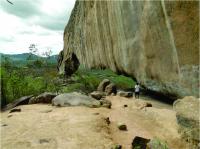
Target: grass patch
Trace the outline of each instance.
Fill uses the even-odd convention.
[[[76,91],[78,87],[79,88],[85,92],[88,93],[92,91],[96,90],[100,82],[104,79],[109,79],[109,80],[117,85],[117,88],[122,89],[133,88],[134,84],[135,86],[135,81],[132,79],[128,77],[122,75],[118,75],[116,74],[112,71],[108,69],[103,70],[99,69],[91,69],[93,70],[85,69],[80,67],[76,73],[72,75],[71,79],[76,83],[74,84],[70,84],[73,86],[68,87],[67,91]],[[79,85],[76,84],[78,83]]]

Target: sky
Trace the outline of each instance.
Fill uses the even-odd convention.
[[[58,54],[63,48],[63,34],[65,26],[66,26],[75,3],[75,0],[10,0],[13,4],[13,5],[9,3],[5,0],[0,0],[0,16],[1,20],[0,25],[0,53],[11,54],[27,53],[31,44],[35,44],[38,50],[40,55],[45,51],[52,50],[53,54]]]

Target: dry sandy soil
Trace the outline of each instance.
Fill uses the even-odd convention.
[[[136,136],[141,136],[147,138],[157,137],[161,139],[166,140],[170,148],[177,149],[187,149],[186,144],[181,140],[177,131],[177,127],[175,113],[170,107],[165,108],[155,102],[152,102],[153,106],[141,109],[140,105],[145,101],[141,100],[137,100],[133,98],[125,98],[117,96],[111,96],[106,98],[112,102],[112,109],[102,108],[72,107],[53,107],[50,105],[40,104],[20,106],[22,112],[9,113],[9,111],[1,113],[1,148],[4,149],[110,149],[115,144],[121,144],[123,149],[130,149],[132,140]],[[126,123],[128,131],[120,131],[117,127],[117,123]],[[105,120],[106,116],[110,118],[111,123],[108,125]],[[129,107],[124,107],[125,103]]]

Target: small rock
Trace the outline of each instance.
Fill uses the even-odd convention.
[[[44,143],[48,143],[50,141],[47,139],[41,139],[39,140],[40,144]]]
[[[125,104],[124,107],[128,107],[129,106]]]
[[[99,115],[99,113],[92,113],[95,115]]]
[[[126,124],[120,123],[118,125],[119,130],[121,130],[126,131],[127,129],[127,128]]]
[[[131,92],[120,91],[116,94],[122,97],[128,97],[126,98],[131,97],[133,96],[133,93]]]
[[[106,95],[105,94],[104,92],[96,91],[92,91],[94,92],[90,93],[90,96],[98,100],[99,100]]]
[[[11,109],[9,113],[16,112],[21,112],[21,109],[12,109],[12,111]]]
[[[109,117],[106,117],[105,120],[108,125],[110,124],[110,120]]]
[[[101,100],[103,99],[99,100],[102,107],[105,107],[111,109],[112,103],[110,101],[105,99],[106,100]]]
[[[8,118],[12,117],[14,115],[8,115]]]
[[[110,84],[110,80],[106,79],[104,79],[101,83],[100,81],[99,87],[98,85],[97,91],[104,92],[106,87],[106,86]]]
[[[6,124],[2,124],[2,127],[7,126],[9,125]]]
[[[110,149],[122,149],[122,146],[118,144],[116,145],[115,145]]]
[[[115,96],[116,94],[115,93],[111,93],[111,96]]]
[[[135,148],[142,149],[146,149],[147,145],[147,144],[150,140],[151,139],[147,139],[142,137],[137,136],[133,139],[132,144],[132,149],[137,149]],[[154,148],[157,149],[159,148]]]

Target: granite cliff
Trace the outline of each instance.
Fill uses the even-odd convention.
[[[61,56],[58,68],[60,73],[65,73],[67,70],[66,65],[66,61],[71,58],[72,54],[75,54],[81,64],[88,68],[109,68],[115,72],[120,74],[124,74],[130,76],[138,81],[149,90],[165,94],[174,98],[190,95],[198,96],[199,92],[199,15],[199,1],[166,1],[162,0],[158,1],[133,1],[77,1],[76,2],[69,21],[64,32],[64,47],[60,55]]]

